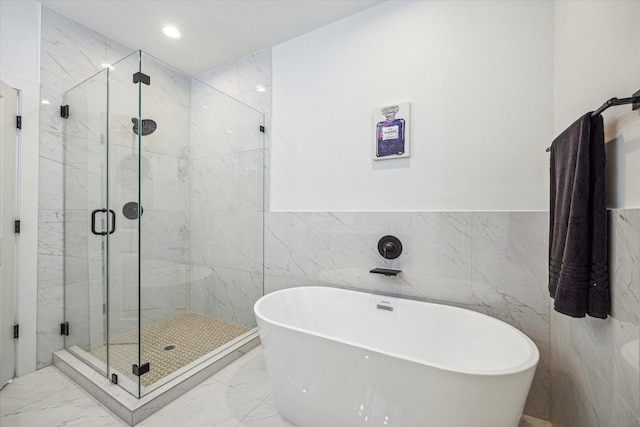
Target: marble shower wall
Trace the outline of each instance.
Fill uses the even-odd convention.
[[[151,77],[151,85],[141,85],[141,119],[153,119],[158,127],[154,132],[141,138],[141,176],[140,199],[144,212],[141,218],[140,247],[141,273],[141,319],[143,326],[181,313],[190,308],[190,270],[191,258],[190,245],[191,231],[190,216],[191,184],[190,163],[191,78],[143,53],[141,71]],[[131,135],[131,116],[124,117],[127,129]],[[135,185],[123,183],[121,187],[137,189]],[[128,201],[137,200],[133,198],[116,204],[119,208]],[[131,281],[135,287],[137,281]]]
[[[190,78],[144,54],[136,53],[116,64],[110,72],[109,99],[109,205],[116,213],[117,223],[116,232],[109,237],[109,276],[110,332],[113,336],[137,329],[139,306],[142,326],[179,314],[189,308],[190,254],[189,246],[190,232],[189,216],[190,185],[189,162]],[[133,131],[133,118],[138,118],[139,110],[143,120],[153,120],[157,126],[155,132],[139,137]],[[144,211],[140,221],[128,219],[123,213],[125,204],[139,200]],[[139,69],[151,78],[151,85],[141,85],[140,100],[137,88],[131,81],[131,76]],[[140,301],[138,301],[138,268],[140,268]]]
[[[264,210],[269,212],[269,201],[270,175],[269,170],[270,160],[271,134],[272,64],[271,49],[267,49],[221,66],[197,76],[197,79],[247,105],[263,113],[265,129],[264,138]]]
[[[54,105],[73,105],[73,114],[67,119],[61,121],[65,137],[64,142],[64,254],[65,304],[67,308],[65,318],[73,327],[73,333],[67,337],[66,346],[79,346],[83,348],[104,343],[105,325],[102,315],[105,299],[102,273],[106,266],[103,260],[103,238],[90,238],[87,232],[90,227],[92,210],[105,205],[105,197],[103,180],[106,175],[106,151],[105,136],[107,132],[107,94],[105,90],[108,71],[104,70],[64,95],[62,102],[54,102]],[[96,228],[105,229],[104,216],[98,215]]]
[[[191,289],[191,309],[220,319],[249,327],[256,327],[252,306],[263,293],[263,224],[264,134],[259,131],[264,124],[264,115],[244,104],[195,79],[192,84],[191,161],[192,190],[191,205],[191,219],[192,231],[191,246],[193,275]]]
[[[117,232],[110,236],[110,327],[113,334],[129,331],[137,324],[138,225],[121,214],[125,203],[138,200],[137,183],[138,156],[140,160],[141,203],[144,210],[141,223],[141,300],[143,326],[191,308],[250,326],[255,323],[250,306],[263,293],[262,252],[264,135],[257,129],[264,124],[263,114],[143,54],[142,71],[151,77],[151,86],[142,85],[142,118],[157,121],[157,131],[142,138],[140,153],[131,119],[138,116],[138,97],[130,76],[138,69],[138,57],[135,52],[43,6],[42,11],[41,96],[51,102],[41,107],[40,142],[38,290],[38,368],[51,364],[51,354],[65,345],[57,325],[64,320],[64,253],[72,255],[67,259],[68,307],[76,344],[83,346],[104,340],[102,305],[107,301],[102,277],[104,249],[96,236],[88,234],[90,212],[107,197],[102,180],[106,172],[106,112],[102,74],[91,79],[95,84],[82,82],[104,69],[104,64],[111,64],[109,102],[109,205],[116,213]],[[252,105],[270,104],[270,50],[246,58],[266,91],[258,93],[253,86],[222,87]],[[227,83],[237,69],[231,64],[204,76],[208,82]],[[59,105],[71,103],[70,120],[59,118]],[[66,102],[64,93],[79,84],[74,101]],[[64,205],[64,176],[65,172],[70,196]],[[197,233],[192,233],[191,220],[197,221]],[[70,221],[64,231],[65,208]],[[191,90],[198,92],[199,99],[191,100]],[[70,144],[65,161],[64,144]],[[192,178],[198,184],[192,191]],[[192,249],[197,255],[192,263]]]
[[[143,72],[152,76],[152,85],[142,85],[142,117],[157,121],[158,127],[153,134],[142,137],[142,151],[138,152],[137,139],[133,132],[132,117],[138,117],[138,92],[130,76],[139,69],[138,55],[97,33],[43,6],[42,14],[41,96],[51,104],[41,106],[40,125],[40,145],[37,367],[41,368],[51,363],[51,353],[64,347],[58,326],[64,319],[64,297],[68,299],[69,315],[74,343],[82,346],[104,340],[102,306],[106,300],[104,289],[101,238],[88,233],[90,212],[104,203],[106,192],[102,180],[106,170],[106,110],[105,63],[114,65],[109,71],[109,204],[116,214],[116,231],[110,238],[110,286],[111,332],[116,333],[129,331],[137,325],[138,222],[126,219],[121,211],[124,203],[138,200],[138,155],[141,167],[141,201],[144,209],[141,232],[142,321],[143,325],[188,310],[190,299],[190,193],[189,152],[191,96],[190,78],[145,55],[142,62]],[[68,121],[59,117],[59,105],[69,103],[71,112]],[[69,286],[65,295],[63,284],[65,271],[63,254],[65,250],[69,255],[66,273]],[[64,178],[70,185],[65,207]],[[65,211],[69,218],[67,230],[63,228]],[[102,70],[101,75],[86,80]],[[69,95],[63,94],[77,86]]]
[[[37,369],[51,364],[52,352],[63,348],[63,339],[60,335],[59,324],[63,321],[64,277],[63,253],[64,247],[63,231],[64,211],[63,183],[64,169],[64,141],[62,135],[64,123],[59,114],[59,107],[63,102],[64,93],[103,69],[104,64],[109,64],[130,54],[132,50],[120,45],[93,31],[49,9],[42,7],[41,22],[41,98],[51,104],[41,104],[40,121],[39,194],[38,280]]]

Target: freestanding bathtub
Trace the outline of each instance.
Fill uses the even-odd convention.
[[[514,427],[518,425],[539,357],[537,347],[527,336],[504,322],[469,310],[448,306],[327,287],[298,287],[279,291],[263,296],[254,307],[277,410],[289,421],[300,427],[354,427],[358,426],[449,427]]]

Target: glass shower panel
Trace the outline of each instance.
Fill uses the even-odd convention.
[[[264,133],[260,130],[264,123],[264,114],[194,79],[192,85],[192,110],[191,173],[192,177],[191,220],[192,234],[191,247],[193,267],[192,276],[191,309],[229,324],[240,326],[248,331],[256,326],[253,305],[263,294],[263,263]]]
[[[140,222],[138,216],[139,184],[142,171],[149,167],[144,158],[140,156],[140,138],[137,131],[140,114],[140,84],[133,83],[133,76],[140,71],[140,53],[137,52],[112,65],[109,71],[109,92],[108,203],[109,209],[116,223],[111,225],[116,231],[109,235],[108,259],[109,307],[109,376],[118,375],[118,384],[136,397],[140,396],[139,376],[134,375],[134,366],[140,367],[139,339],[139,275],[140,249],[139,244]]]
[[[52,104],[52,114],[60,115],[58,107],[60,103],[68,106],[68,117],[61,120],[64,138],[64,214],[65,222],[64,231],[65,321],[68,326],[64,347],[101,372],[107,374],[106,273],[106,257],[108,233],[107,192],[107,91],[108,71],[104,70],[66,93],[62,102]]]
[[[142,53],[140,70],[151,79],[151,85],[141,85],[140,204],[144,209],[140,219],[140,363],[150,363],[150,371],[140,378],[142,396],[249,335],[255,326],[252,306],[263,293],[262,229],[263,221],[263,134],[259,128],[265,123],[263,114],[176,70]]]
[[[60,104],[69,104],[69,116],[62,121],[65,151],[65,321],[69,324],[65,347],[138,398],[255,333],[253,305],[263,293],[264,114],[138,51],[70,90]]]
[[[181,328],[189,317],[191,263],[190,244],[190,182],[189,167],[190,145],[190,77],[143,53],[141,57],[141,71],[150,77],[151,85],[141,85],[141,121],[143,130],[140,134],[140,203],[144,210],[141,217],[140,244],[140,287],[141,363],[150,363],[150,371],[140,378],[142,394],[150,391],[160,385],[160,381],[178,368],[183,359],[180,353],[193,345],[184,341],[191,332]]]

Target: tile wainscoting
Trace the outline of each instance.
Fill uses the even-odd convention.
[[[572,319],[554,312],[547,290],[548,212],[270,212],[265,215],[265,292],[296,286],[329,285],[422,299],[460,306],[496,317],[520,329],[533,339],[540,351],[541,358],[525,410],[526,414],[545,419],[565,420],[566,425],[628,425],[616,423],[617,417],[638,421],[638,391],[640,379],[637,357],[630,361],[619,353],[624,344],[637,355],[639,334],[637,314],[640,310],[639,294],[640,210],[616,210],[610,212],[610,266],[613,312],[609,319]],[[395,260],[384,260],[377,251],[378,239],[387,234],[396,235],[403,243],[403,254]],[[596,386],[589,379],[603,381],[603,388],[610,392],[617,409],[603,408],[604,403],[593,390]],[[396,268],[403,271],[397,278],[371,274],[369,270],[376,267]],[[593,407],[603,418],[574,422],[588,416],[581,413],[585,405]],[[572,358],[578,358],[593,374],[588,376],[572,367]],[[556,395],[571,400],[580,397],[579,404],[565,405]]]

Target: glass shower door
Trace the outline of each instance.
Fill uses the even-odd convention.
[[[139,199],[140,171],[145,165],[140,160],[140,141],[135,129],[140,116],[140,84],[133,82],[133,76],[140,71],[140,53],[136,52],[113,65],[109,72],[109,106],[108,187],[108,205],[116,221],[115,233],[109,235],[108,264],[109,299],[108,310],[109,377],[117,376],[119,385],[136,397],[140,396],[139,377],[133,373],[140,366],[139,293],[139,244],[140,222],[137,208]]]
[[[64,195],[65,199],[64,214],[64,228],[65,320],[60,330],[65,336],[65,348],[98,370],[106,375],[108,359],[106,314],[107,306],[107,264],[108,234],[113,227],[111,215],[107,209],[107,122],[108,118],[107,99],[108,70],[104,70],[66,93],[62,102],[63,106],[60,112],[62,125],[64,138]]]
[[[60,327],[65,336],[65,348],[135,396],[139,398],[139,379],[133,372],[133,366],[139,366],[139,221],[126,218],[124,211],[128,201],[137,201],[139,197],[139,140],[132,127],[139,114],[139,87],[132,82],[132,75],[139,70],[141,55],[137,52],[102,71],[66,93],[62,104],[68,106],[67,118],[62,119],[65,153],[65,207],[64,211],[65,263],[65,323]]]

